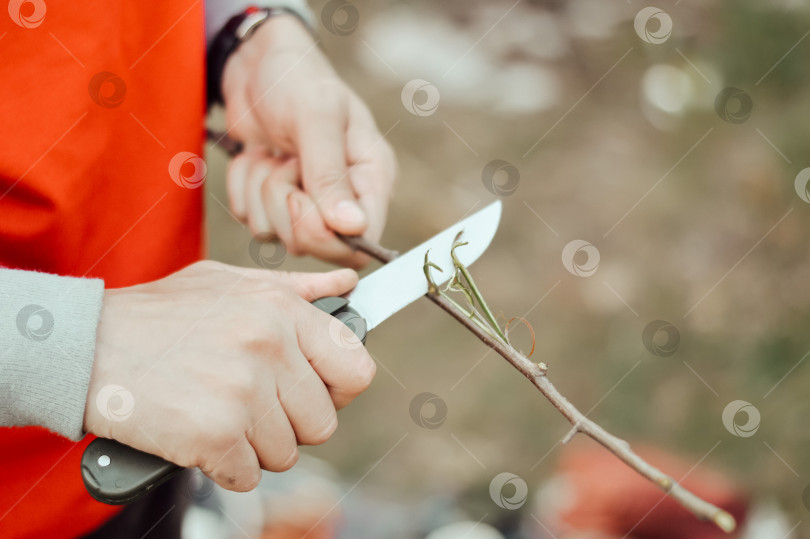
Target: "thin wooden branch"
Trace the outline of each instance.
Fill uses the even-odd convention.
[[[531,382],[544,396],[573,426],[560,443],[568,443],[578,432],[582,432],[603,446],[641,475],[652,482],[700,519],[711,521],[728,534],[736,528],[735,519],[727,512],[700,498],[681,486],[672,478],[648,463],[633,451],[627,442],[611,434],[585,416],[560,393],[547,377],[547,366],[530,360],[517,350],[490,335],[449,300],[435,294],[427,294],[428,298],[451,315],[488,346],[496,351]],[[365,253],[383,263],[388,263],[400,254],[357,236],[338,236],[354,249]],[[229,138],[226,133],[219,133],[208,130],[206,136],[232,156],[240,152],[242,148],[240,143]]]
[[[206,138],[216,146],[220,147],[223,150],[232,158],[242,152],[243,148],[243,144],[240,142],[228,136],[227,132],[222,132],[206,129]]]
[[[381,262],[385,263],[399,256],[398,252],[384,248],[378,244],[371,242],[360,236],[349,236],[337,234],[339,238],[355,250],[362,252]]]
[[[729,513],[702,499],[683,487],[675,480],[647,462],[632,450],[629,443],[611,434],[583,414],[560,393],[548,378],[546,365],[533,362],[513,347],[505,344],[487,333],[479,327],[465,314],[444,297],[428,293],[428,298],[457,320],[488,346],[497,352],[530,381],[543,395],[573,426],[561,443],[567,443],[579,432],[585,434],[604,447],[638,473],[649,480],[701,520],[707,520],[712,522],[725,532],[730,533],[736,528],[736,521]],[[390,262],[397,256],[396,252],[390,251],[365,240],[353,237],[344,239],[355,249],[363,252],[384,263]]]

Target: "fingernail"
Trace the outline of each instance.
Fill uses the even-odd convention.
[[[338,220],[348,224],[365,224],[365,216],[363,211],[356,203],[348,200],[343,200],[336,205],[333,210],[333,216]]]

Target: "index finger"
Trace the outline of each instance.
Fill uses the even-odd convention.
[[[354,96],[351,100],[349,125],[347,131],[347,154],[352,165],[350,169],[351,184],[358,195],[359,202],[367,216],[368,224],[364,237],[377,242],[381,236],[385,224],[388,207],[397,173],[396,158],[384,135],[380,133],[370,112],[364,103]]]
[[[301,163],[304,189],[317,204],[319,211],[325,222],[331,229],[344,234],[362,234],[367,226],[367,218],[357,201],[357,197],[352,187],[347,168],[346,130],[348,121],[348,106],[343,98],[329,94],[320,97],[317,105],[307,107],[306,112],[299,116],[298,129],[298,147]]]
[[[340,408],[346,405],[370,385],[376,370],[376,365],[361,342],[349,328],[339,320],[312,307],[305,316],[299,316],[296,322],[299,346],[313,368],[330,390],[336,407]]]

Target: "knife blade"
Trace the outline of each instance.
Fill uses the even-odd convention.
[[[347,296],[349,304],[365,318],[368,332],[389,317],[428,292],[428,284],[422,269],[426,252],[430,251],[430,260],[443,269],[444,273],[432,272],[437,285],[443,284],[453,276],[453,264],[450,253],[454,240],[458,233],[463,231],[463,239],[468,240],[469,244],[457,250],[456,255],[464,265],[469,265],[479,258],[489,245],[494,237],[501,216],[502,206],[501,201],[496,201],[472,215],[458,222],[365,277],[357,285]]]
[[[361,279],[355,288],[344,298],[322,298],[312,303],[319,309],[338,318],[354,331],[361,341],[365,342],[366,333],[403,308],[428,292],[428,285],[422,269],[426,252],[430,251],[430,260],[446,271],[432,274],[438,286],[453,276],[453,265],[450,253],[455,238],[459,232],[464,232],[463,238],[471,242],[455,253],[462,263],[468,265],[477,260],[490,244],[497,230],[502,210],[501,202],[497,201],[455,224]],[[130,503],[142,497],[183,469],[178,465],[110,439],[96,438],[85,449],[81,462],[82,480],[92,497],[104,503],[116,505]]]

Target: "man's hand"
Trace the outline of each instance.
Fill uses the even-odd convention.
[[[346,405],[370,385],[376,366],[358,339],[345,325],[307,303],[317,298],[345,293],[356,285],[357,277],[351,269],[319,274],[295,274],[234,267],[208,261],[195,264],[164,279],[150,283],[106,292],[85,414],[85,430],[99,436],[111,438],[187,467],[197,466],[218,483],[229,490],[247,491],[259,484],[260,468],[276,471],[286,470],[297,461],[297,445],[325,443],[337,427],[336,409]]]
[[[380,134],[367,107],[339,78],[301,23],[294,16],[277,16],[266,22],[232,54],[226,65],[223,77],[223,90],[229,134],[245,144],[245,152],[231,161],[228,177],[228,185],[232,210],[239,218],[247,220],[254,235],[274,234],[281,238],[289,252],[295,255],[310,254],[322,259],[358,268],[369,261],[365,255],[352,253],[333,233],[360,234],[373,241],[379,240],[385,223],[388,203],[396,173],[396,164],[392,150]]]

